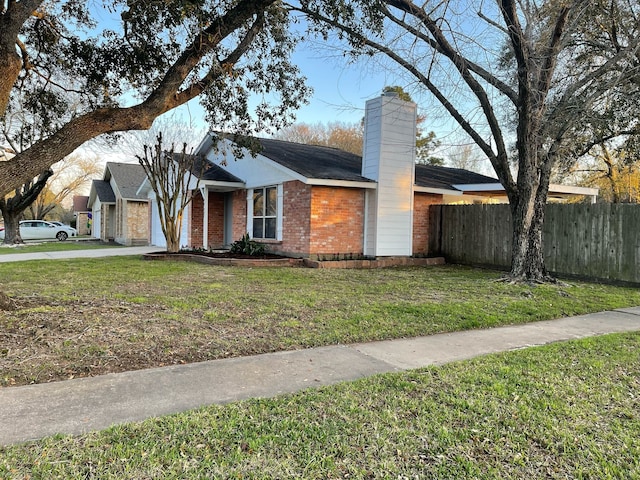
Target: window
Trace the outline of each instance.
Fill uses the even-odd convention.
[[[277,213],[277,186],[253,189],[253,238],[276,239]]]

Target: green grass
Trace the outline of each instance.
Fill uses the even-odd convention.
[[[100,248],[114,248],[121,247],[121,245],[89,240],[78,240],[70,239],[64,242],[54,241],[33,242],[12,246],[8,246],[0,244],[0,255],[24,253],[31,253],[78,250],[84,250]]]
[[[564,285],[542,285],[534,287],[500,282],[498,272],[454,266],[368,270],[332,270],[293,268],[261,268],[221,267],[179,262],[153,262],[131,257],[40,261],[0,264],[0,289],[17,301],[19,308],[12,312],[0,312],[0,331],[5,331],[6,355],[0,355],[0,386],[57,380],[80,375],[96,375],[110,372],[300,348],[416,336],[537,321],[623,307],[640,305],[640,290],[579,282]],[[93,346],[98,355],[87,354],[86,346]]]
[[[640,333],[613,335],[494,355],[449,365],[375,377],[295,394],[218,406],[117,427],[77,437],[60,436],[0,449],[0,477],[12,479],[227,478],[270,479],[274,478],[495,479],[551,478],[602,479],[640,479]]]

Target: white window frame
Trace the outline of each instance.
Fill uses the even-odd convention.
[[[254,238],[258,241],[282,241],[283,225],[283,187],[282,183],[277,185],[267,185],[247,190],[247,216],[246,229],[252,239]],[[255,238],[253,234],[253,227],[254,215],[253,202],[254,192],[259,191],[266,193],[266,189],[270,188],[276,188],[276,232],[275,238]],[[261,216],[258,218],[275,218],[268,216]]]

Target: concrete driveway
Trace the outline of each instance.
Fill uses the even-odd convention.
[[[115,247],[100,249],[74,250],[70,251],[61,251],[26,253],[22,253],[0,254],[0,263],[26,261],[32,260],[59,259],[86,258],[95,258],[115,256],[124,256],[141,255],[153,252],[163,251],[163,247],[149,246],[140,246],[136,247]]]

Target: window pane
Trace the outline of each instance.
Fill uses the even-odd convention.
[[[274,239],[276,238],[276,219],[274,218],[266,218],[265,221],[265,238],[269,238]]]
[[[264,216],[264,189],[260,189],[258,190],[254,190],[253,201],[253,216]]]
[[[263,235],[263,228],[264,222],[263,218],[254,218],[253,221],[253,238],[264,238]]]
[[[266,199],[266,212],[265,216],[271,216],[275,217],[277,214],[277,190],[274,186],[266,189],[267,198]]]

